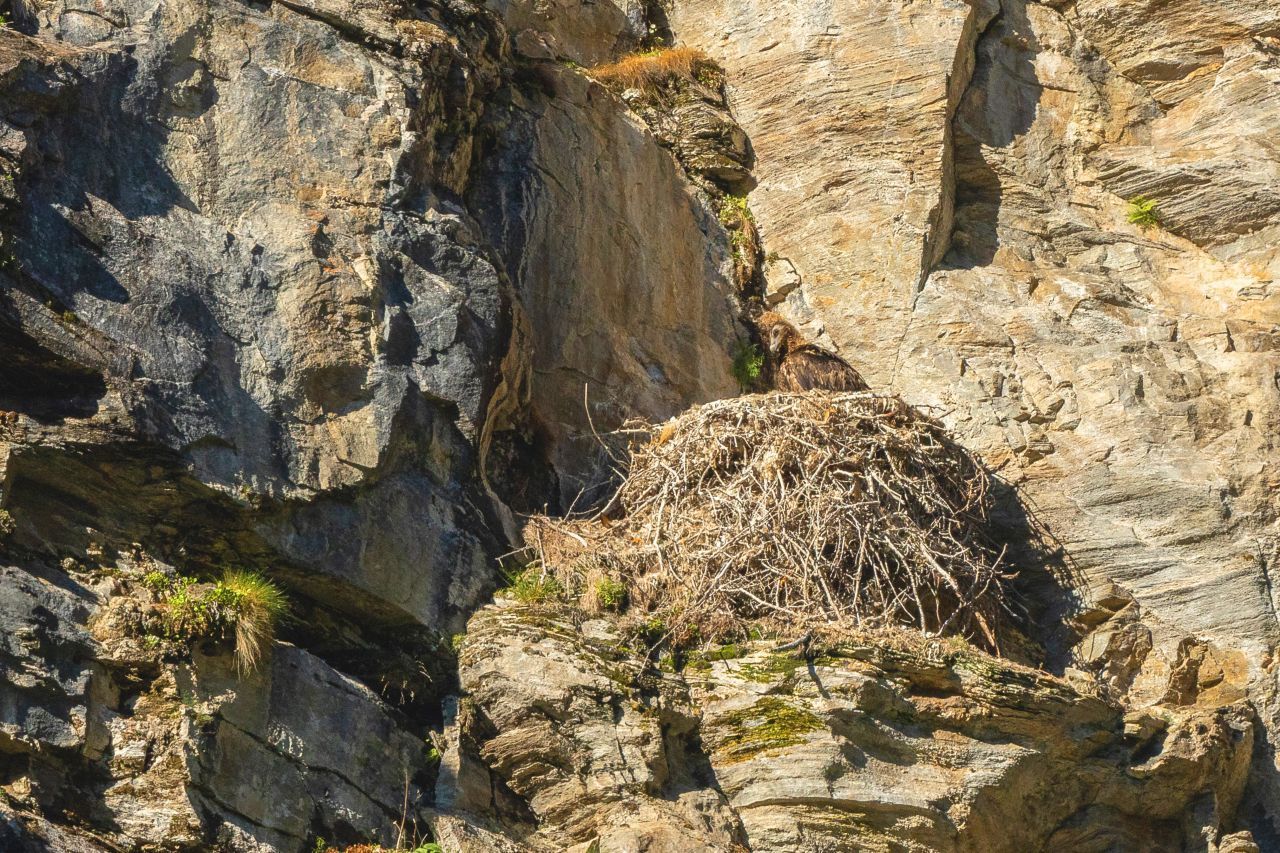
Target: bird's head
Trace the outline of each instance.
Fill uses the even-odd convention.
[[[799,332],[795,327],[775,312],[766,312],[757,321],[757,326],[760,332],[762,339],[770,354],[775,357],[783,355],[802,340]]]

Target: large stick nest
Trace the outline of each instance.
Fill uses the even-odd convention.
[[[630,448],[629,470],[607,514],[567,521],[535,517],[525,532],[542,568],[590,603],[600,604],[600,592],[625,588],[631,612],[658,615],[678,639],[731,639],[763,624],[775,630],[795,631],[906,625],[930,634],[959,633],[995,650],[1005,595],[1002,556],[986,535],[991,479],[975,457],[949,439],[940,424],[889,395],[810,392],[744,396],[700,406],[666,423],[643,428]]]

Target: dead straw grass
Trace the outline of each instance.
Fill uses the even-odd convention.
[[[527,541],[542,568],[589,602],[593,586],[604,576],[626,584],[631,616],[659,623],[675,642],[736,640],[761,629],[796,632],[815,630],[827,635],[891,625],[907,626],[929,634],[957,634],[998,652],[997,628],[1004,605],[1003,553],[990,544],[985,532],[990,505],[990,477],[972,455],[949,439],[941,426],[890,395],[811,392],[746,396],[709,403],[647,430],[631,445],[629,468],[608,515],[566,520],[534,517],[526,528]]]
[[[701,50],[691,48],[679,47],[629,55],[614,63],[597,66],[589,69],[589,73],[601,82],[623,90],[628,89],[653,90],[674,79],[697,80],[709,73],[718,73],[718,66]]]

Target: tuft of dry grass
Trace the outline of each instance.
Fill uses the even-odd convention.
[[[616,62],[590,68],[589,73],[602,83],[624,90],[629,89],[651,90],[660,87],[673,80],[707,80],[720,73],[719,68],[703,51],[693,48],[679,47],[632,54]]]
[[[235,649],[237,665],[242,672],[250,672],[256,669],[274,638],[277,621],[288,612],[289,602],[282,590],[259,572],[240,570],[227,570],[219,585],[226,590],[233,603],[235,631]]]
[[[289,599],[278,586],[259,572],[234,569],[228,569],[217,583],[207,583],[156,568],[142,576],[142,584],[151,594],[151,616],[142,627],[144,634],[155,643],[170,643],[177,647],[195,642],[221,639],[234,632],[236,664],[242,675],[258,667],[275,637],[276,624],[289,612]]]
[[[949,439],[941,425],[891,395],[810,392],[743,396],[707,404],[645,431],[645,439],[631,446],[629,469],[613,503],[622,518],[530,519],[526,537],[543,570],[555,574],[566,588],[594,599],[602,576],[622,584],[634,618],[659,618],[673,642],[737,640],[764,626],[773,631],[817,631],[828,636],[878,626],[905,625],[930,635],[956,634],[998,651],[997,631],[1005,605],[1003,554],[987,537],[986,524],[991,505],[989,475],[971,454]]]

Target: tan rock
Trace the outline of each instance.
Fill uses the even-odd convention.
[[[873,382],[938,410],[963,440],[1016,485],[1088,583],[1112,580],[1135,597],[1153,634],[1151,663],[1173,668],[1181,639],[1202,636],[1233,658],[1231,680],[1268,708],[1274,680],[1263,664],[1279,636],[1269,573],[1280,510],[1274,495],[1280,403],[1277,387],[1277,181],[1274,4],[1246,1],[1209,13],[1197,1],[1160,6],[1095,0],[1071,8],[1008,1],[983,32],[989,15],[959,4],[942,11],[913,4],[862,14],[862,6],[706,1],[682,3],[671,19],[677,39],[707,50],[727,68],[737,113],[756,150],[759,187],[751,196],[766,247],[793,263],[801,281],[779,306],[841,351]],[[1144,230],[1127,222],[1127,200],[1139,193],[1155,198],[1168,227]],[[1264,758],[1257,767],[1259,791],[1274,783],[1277,768]],[[920,35],[924,20],[934,29],[926,48]],[[1158,693],[1159,676],[1142,689]]]
[[[561,499],[568,504],[584,489],[599,486],[608,460],[595,434],[617,429],[629,416],[661,421],[693,404],[738,393],[731,371],[732,347],[747,334],[738,324],[730,241],[705,195],[692,186],[672,154],[616,96],[581,73],[553,64],[540,67],[554,98],[533,97],[518,104],[502,150],[487,166],[497,182],[473,189],[488,231],[505,256],[508,271],[524,304],[532,336],[531,406],[534,418],[551,438],[550,458],[561,477]],[[503,185],[515,173],[521,177],[518,186]]]
[[[1105,838],[1108,850],[1214,849],[1234,822],[1251,759],[1254,733],[1253,713],[1245,704],[1211,707],[1156,706],[1131,713],[1045,674],[1010,664],[954,643],[896,636],[838,648],[809,662],[755,642],[692,655],[681,674],[658,671],[622,648],[606,619],[575,627],[573,613],[557,607],[508,604],[490,606],[473,618],[461,658],[462,682],[477,715],[459,734],[482,779],[485,766],[530,805],[539,829],[523,838],[534,848],[546,841],[576,850],[719,850],[740,839],[748,849],[773,851],[894,850],[982,853],[1079,849],[1088,841]],[[517,836],[516,814],[490,809]],[[679,769],[696,773],[676,782]]]

